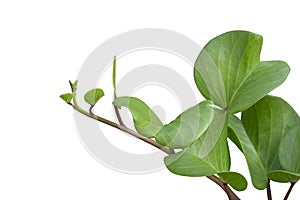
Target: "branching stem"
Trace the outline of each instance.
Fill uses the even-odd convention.
[[[73,109],[86,116],[93,119],[108,125],[122,131],[127,133],[155,147],[168,154],[169,155],[175,153],[174,149],[168,148],[165,147],[153,140],[149,138],[145,137],[141,135],[135,131],[128,128],[127,128],[123,122],[118,109],[116,106],[114,107],[116,114],[118,120],[120,124],[118,124],[107,119],[101,117],[93,113],[92,108],[93,110],[93,106],[90,107],[89,112],[86,111],[79,106],[77,102],[76,95],[77,85],[77,81],[74,83],[70,83],[72,91],[73,97],[73,101],[74,105],[70,103],[69,103],[73,108]],[[229,200],[239,200],[239,198],[231,189],[228,185],[228,184],[222,181],[221,179],[214,175],[211,175],[206,177],[211,180],[221,187],[227,195]]]

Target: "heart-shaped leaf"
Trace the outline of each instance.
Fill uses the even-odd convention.
[[[70,93],[68,93],[60,95],[60,98],[66,102],[66,103],[70,103],[73,97],[74,96]]]
[[[155,137],[156,141],[164,146],[167,146],[171,148],[183,148],[188,146],[194,141],[200,137],[206,130],[210,124],[213,118],[214,107],[213,109],[212,105],[213,105],[211,101],[204,101],[185,111],[181,114],[174,120],[168,124],[163,127],[160,131]]]
[[[102,89],[98,88],[94,89],[93,89],[89,91],[84,95],[84,99],[87,103],[91,105],[95,105],[98,101],[98,100],[104,96],[104,93]]]
[[[213,121],[209,128],[205,133],[190,146],[178,153],[167,156],[164,160],[167,167],[171,172],[179,175],[188,176],[207,176],[211,175],[215,173],[228,172],[230,165],[230,161],[227,140],[227,126],[226,113],[217,109],[214,113]],[[206,137],[211,133],[209,130],[214,128],[213,124],[217,124],[214,121],[220,121],[221,132],[216,143],[206,156],[202,157],[202,152],[205,145]],[[219,131],[219,127],[217,127],[217,131]]]
[[[137,131],[142,135],[146,137],[155,137],[160,130],[162,129],[163,125],[159,118],[157,116],[144,102],[137,98],[124,96],[125,97],[120,97],[116,98],[113,102],[113,105],[119,107],[123,106],[128,108],[132,114],[134,122],[134,125]]]
[[[167,156],[164,160],[167,167],[172,173],[184,176],[196,177],[209,176],[218,173],[219,177],[238,191],[245,190],[247,186],[247,182],[245,178],[238,173],[229,171],[230,165],[230,159],[227,141],[227,126],[226,113],[220,110],[216,109],[214,112],[214,116],[213,120],[208,129],[203,135],[187,148],[180,152]],[[216,127],[217,121],[221,124],[220,127],[222,127],[217,142],[205,157],[201,157],[203,149],[205,146],[205,142],[208,134],[212,134],[212,130],[216,128],[215,131],[219,132],[219,126]]]
[[[211,40],[203,49],[200,53],[195,63],[194,72],[194,77],[197,87],[205,98],[209,99],[222,108],[230,113],[234,113],[245,110],[278,86],[285,80],[289,72],[289,66],[284,62],[280,61],[260,62],[260,53],[262,45],[262,36],[250,32],[242,31],[232,31],[223,34]]]
[[[228,184],[233,188],[238,191],[242,191],[246,189],[248,184],[247,181],[244,176],[238,173],[234,172],[225,172],[221,173],[218,173],[218,175],[224,182]]]
[[[299,175],[299,150],[300,150],[298,138],[300,133],[300,120],[298,115],[288,103],[278,97],[266,96],[251,107],[242,113],[242,121],[247,133],[265,168],[269,179],[280,182],[290,182],[295,180],[295,176]]]

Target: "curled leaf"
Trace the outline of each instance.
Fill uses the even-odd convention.
[[[117,97],[116,92],[116,56],[114,56],[113,65],[113,69],[112,78],[114,93],[114,98],[116,98]]]
[[[114,105],[118,107],[122,107],[123,106],[128,108],[132,114],[134,122],[134,125],[137,131],[142,135],[146,137],[155,137],[158,132],[160,131],[163,126],[162,122],[160,120],[154,112],[141,100],[137,98],[124,96],[125,97],[120,97],[116,98],[113,102],[113,106]]]

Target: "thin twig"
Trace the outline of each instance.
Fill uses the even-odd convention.
[[[296,183],[297,182],[291,182],[291,184],[284,198],[284,200],[287,200],[288,199],[291,192],[293,188]]]
[[[120,130],[129,134],[151,145],[163,151],[168,154],[171,154],[170,150],[151,139],[143,136],[136,132],[124,126],[118,124],[106,119],[96,115],[93,113],[87,115],[87,114],[82,112],[76,108],[74,109],[81,113],[91,118],[103,123]]]
[[[92,111],[94,107],[94,105],[91,105],[89,109],[89,113],[92,115],[93,115],[93,111]]]
[[[124,123],[120,114],[119,109],[117,106],[114,106],[114,110],[118,121],[120,125],[125,127],[128,128]],[[169,147],[169,151],[170,153],[168,154],[174,154],[175,153],[174,149],[170,148]],[[151,140],[154,142],[156,141]],[[115,97],[116,99],[116,96]]]
[[[125,126],[125,125],[122,119],[120,114],[119,109],[117,106],[114,106],[115,113],[118,121],[121,126]]]
[[[270,180],[268,178],[267,189],[267,196],[268,200],[272,200],[272,197],[270,184]]]

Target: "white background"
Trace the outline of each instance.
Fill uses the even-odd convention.
[[[222,190],[205,178],[191,178],[176,176],[165,170],[145,175],[130,175],[117,172],[103,166],[90,156],[81,143],[75,128],[72,110],[57,97],[61,94],[69,91],[68,80],[75,79],[86,57],[100,44],[111,37],[123,32],[140,28],[160,28],[169,29],[184,34],[203,46],[213,37],[230,30],[243,29],[264,35],[264,42],[262,60],[280,59],[288,62],[291,68],[291,72],[286,82],[272,93],[281,96],[287,101],[300,113],[299,70],[300,63],[299,58],[300,32],[298,28],[300,15],[297,1],[184,1],[119,1],[12,1],[0,2],[0,76],[1,98],[0,153],[0,199],[6,200],[15,199],[124,199],[227,199]],[[238,193],[242,199],[266,199],[266,192],[254,190],[250,182],[247,191]],[[237,153],[232,167],[248,176],[246,166],[241,156]],[[272,183],[274,199],[282,199],[288,186]],[[297,184],[289,199],[300,199],[300,184]]]

